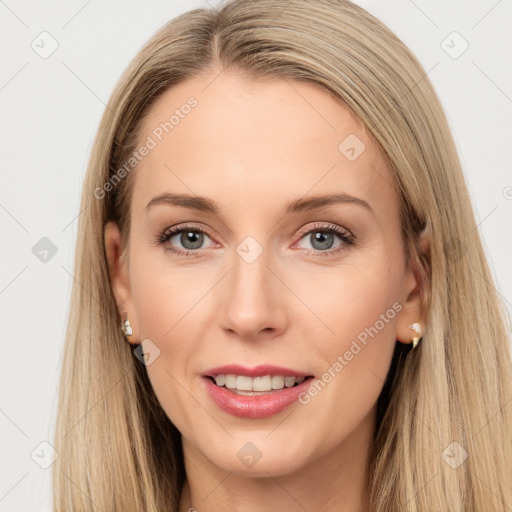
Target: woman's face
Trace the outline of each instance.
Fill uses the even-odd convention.
[[[279,79],[255,81],[233,73],[215,72],[171,88],[152,106],[141,127],[138,144],[140,161],[133,173],[128,262],[111,271],[119,309],[128,313],[135,341],[143,341],[148,375],[163,410],[182,433],[185,455],[229,471],[257,475],[289,473],[334,452],[353,457],[371,438],[377,399],[387,375],[396,339],[409,343],[415,333],[407,326],[420,319],[419,299],[412,293],[416,286],[415,272],[406,265],[400,234],[399,201],[390,168],[348,109],[317,85]],[[111,261],[119,239],[116,225],[108,224],[105,241]]]

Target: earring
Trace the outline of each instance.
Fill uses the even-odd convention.
[[[422,339],[421,334],[421,329],[420,324],[416,322],[408,326],[410,328],[415,331],[418,335],[418,336],[413,337],[412,342],[412,350],[414,350],[417,346],[420,340]]]
[[[132,327],[130,325],[129,321],[127,317],[127,313],[123,313],[126,315],[126,319],[122,322],[121,328],[125,337],[131,336],[133,333]]]

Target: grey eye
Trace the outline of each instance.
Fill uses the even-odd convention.
[[[323,250],[332,248],[334,241],[334,234],[326,231],[315,231],[310,234],[310,240],[314,249],[317,250]]]
[[[204,239],[204,234],[200,232],[196,231],[188,230],[184,230],[175,236],[179,236],[179,240],[182,245],[184,249],[191,250],[197,249],[201,247],[203,243]]]

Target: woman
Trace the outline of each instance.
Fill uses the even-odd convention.
[[[504,308],[497,295],[483,251],[461,167],[442,107],[421,65],[397,37],[365,10],[345,0],[234,0],[218,11],[199,9],[185,13],[164,26],[137,55],[117,85],[99,127],[83,191],[73,295],[61,385],[56,444],[59,456],[54,473],[56,510],[196,510],[491,511],[512,508],[512,368]]]

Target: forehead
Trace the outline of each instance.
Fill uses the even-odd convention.
[[[138,136],[138,148],[145,145],[150,148],[135,169],[132,209],[140,212],[153,197],[164,192],[182,193],[210,197],[226,209],[233,208],[239,213],[241,208],[282,207],[283,203],[305,196],[344,192],[369,202],[374,210],[397,210],[397,195],[390,167],[359,122],[345,105],[320,86],[306,82],[279,78],[254,80],[238,74],[217,71],[181,83],[169,89],[154,103],[141,124]]]

